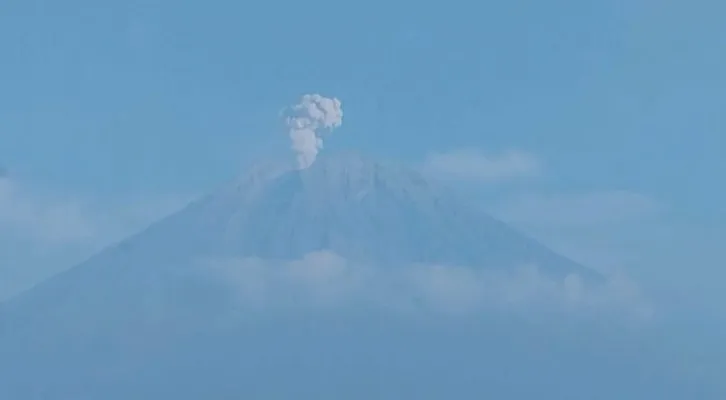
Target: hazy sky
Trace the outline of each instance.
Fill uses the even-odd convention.
[[[210,190],[239,173],[252,158],[292,154],[279,112],[308,92],[341,98],[345,115],[343,124],[326,142],[325,152],[344,149],[421,165],[479,195],[492,211],[566,254],[600,269],[620,268],[688,295],[716,298],[726,262],[726,185],[720,184],[726,174],[726,115],[722,110],[726,100],[726,27],[722,22],[726,5],[715,0],[669,1],[636,0],[584,1],[575,0],[474,2],[302,2],[176,1],[4,0],[0,15],[0,162],[8,176],[0,181],[0,297],[87,256],[94,250],[183,205],[191,197]]]

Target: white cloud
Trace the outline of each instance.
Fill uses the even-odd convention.
[[[626,191],[603,191],[599,192],[540,194],[527,195],[507,200],[505,204],[495,207],[494,213],[508,222],[538,226],[561,227],[583,227],[597,225],[612,225],[642,220],[655,216],[663,210],[663,206],[654,200],[644,195]]]
[[[602,272],[626,269],[630,271],[643,270],[645,262],[634,257],[641,245],[649,240],[657,226],[661,226],[666,209],[664,205],[646,195],[622,190],[610,191],[530,193],[511,197],[490,207],[490,213],[536,238],[555,251],[581,263]]]
[[[629,317],[646,318],[651,316],[652,310],[642,297],[634,284],[623,276],[614,276],[605,284],[586,283],[579,277],[573,274],[559,281],[542,273],[534,266],[524,266],[517,270],[501,271],[469,267],[434,265],[414,265],[385,268],[352,263],[332,253],[323,251],[309,254],[300,260],[288,262],[274,262],[257,259],[205,260],[199,262],[203,271],[228,287],[237,299],[239,307],[265,310],[307,306],[333,308],[352,306],[371,306],[406,313],[432,313],[450,315],[470,315],[489,310],[505,310],[509,312],[569,312],[616,311]]]
[[[445,179],[466,180],[470,181],[493,182],[517,178],[535,177],[541,174],[542,165],[539,159],[533,155],[525,152],[512,150],[499,154],[487,154],[481,151],[473,149],[460,149],[447,152],[430,154],[426,159],[423,168],[426,173]]]
[[[142,229],[151,223],[183,207],[193,197],[173,195],[128,197],[108,201],[70,194],[60,194],[50,190],[44,190],[21,181],[0,175],[0,253],[4,262],[0,263],[0,301],[11,296],[56,273],[82,260],[106,246]]]
[[[31,240],[49,243],[53,244],[89,240],[98,234],[97,228],[89,218],[84,209],[84,205],[80,201],[68,198],[44,196],[38,193],[33,193],[9,178],[0,178],[0,230]]]
[[[96,244],[117,240],[153,221],[179,209],[190,201],[190,196],[148,196],[111,201],[104,204],[100,200],[92,201],[86,197],[55,193],[38,189],[9,178],[0,176],[0,234],[21,239],[41,245],[62,245],[83,243]]]

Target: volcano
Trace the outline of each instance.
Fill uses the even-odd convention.
[[[312,167],[301,170],[275,163],[256,167],[236,181],[133,237],[89,260],[82,268],[91,268],[95,264],[117,263],[122,257],[127,265],[169,265],[202,257],[254,257],[277,260],[294,260],[316,251],[330,251],[346,259],[386,266],[417,263],[426,264],[461,265],[480,268],[509,268],[524,264],[535,264],[548,274],[562,277],[574,272],[594,279],[594,272],[550,250],[483,212],[475,205],[430,182],[416,171],[391,163],[371,162],[354,155],[322,157]]]
[[[448,326],[411,326],[391,316],[367,314],[361,318],[291,313],[282,321],[263,315],[230,317],[228,292],[203,277],[205,271],[196,261],[208,259],[255,259],[285,263],[322,250],[354,262],[393,270],[411,265],[465,266],[470,269],[506,271],[524,265],[536,265],[542,273],[559,280],[573,273],[596,284],[602,276],[556,253],[483,212],[478,205],[431,182],[416,171],[394,163],[376,162],[349,154],[320,157],[311,167],[301,170],[285,163],[260,164],[219,190],[192,203],[185,208],[0,306],[0,397],[11,399],[72,399],[335,398],[448,398],[474,393],[498,393],[509,399],[529,399],[547,389],[558,399],[607,398],[610,378],[594,385],[595,371],[583,371],[576,367],[597,357],[583,342],[530,333],[530,328],[514,327],[506,320],[491,321],[476,329],[470,326],[457,330]],[[639,371],[652,371],[640,364],[609,364],[598,366],[624,372],[620,385],[663,377],[642,376]],[[571,369],[565,374],[546,366],[555,358]],[[438,388],[426,387],[431,374],[445,381]],[[528,382],[528,386],[511,380],[511,373]],[[568,350],[558,351],[567,342]]]

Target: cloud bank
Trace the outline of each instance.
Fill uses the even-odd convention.
[[[560,280],[545,275],[534,266],[523,266],[515,272],[457,266],[429,265],[415,265],[386,268],[352,263],[333,253],[322,251],[309,254],[299,260],[284,262],[273,262],[254,258],[219,260],[201,260],[200,265],[233,293],[240,307],[265,309],[309,306],[326,308],[353,307],[374,307],[399,312],[419,312],[452,315],[468,315],[485,311],[565,313],[584,313],[599,312],[619,314],[640,319],[647,319],[653,316],[653,309],[642,296],[635,284],[622,276],[613,276],[607,284],[596,286],[585,282],[575,274]]]

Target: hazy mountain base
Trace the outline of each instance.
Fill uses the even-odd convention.
[[[493,317],[476,321],[434,319],[425,321],[405,320],[377,314],[353,317],[339,314],[295,313],[273,319],[258,317],[224,327],[218,326],[194,333],[172,331],[154,337],[126,335],[102,342],[87,341],[75,346],[70,343],[51,357],[13,366],[11,371],[4,371],[3,398],[29,399],[41,391],[46,399],[160,399],[250,398],[267,399],[317,398],[322,399],[418,398],[425,399],[471,398],[544,399],[718,399],[707,395],[707,388],[675,368],[642,337],[570,326],[542,326]]]
[[[142,351],[109,350],[100,346],[92,353],[67,353],[63,361],[25,371],[24,380],[14,378],[3,389],[5,398],[24,399],[39,393],[49,399],[154,399],[255,398],[264,399],[287,398],[429,398],[433,399],[493,397],[515,399],[663,399],[708,398],[651,358],[642,360],[649,352],[618,340],[605,340],[589,332],[584,340],[571,333],[558,335],[523,325],[488,327],[472,324],[445,329],[440,326],[405,324],[373,318],[353,322],[348,319],[299,317],[299,321],[255,323],[252,330],[249,326],[180,338]]]
[[[513,399],[659,399],[712,398],[698,376],[689,373],[660,337],[664,329],[656,319],[643,320],[635,302],[584,302],[598,292],[592,288],[556,282],[539,274],[495,276],[460,267],[404,266],[394,271],[354,265],[330,253],[314,253],[301,260],[283,263],[255,260],[200,260],[183,268],[129,271],[101,281],[70,279],[55,285],[54,301],[33,303],[34,319],[15,314],[26,299],[2,308],[0,378],[0,397],[12,399],[183,399],[238,398],[280,399],[297,398],[336,399],[405,398],[434,399],[491,397]],[[167,271],[162,279],[150,271]],[[625,299],[617,290],[614,299]]]

